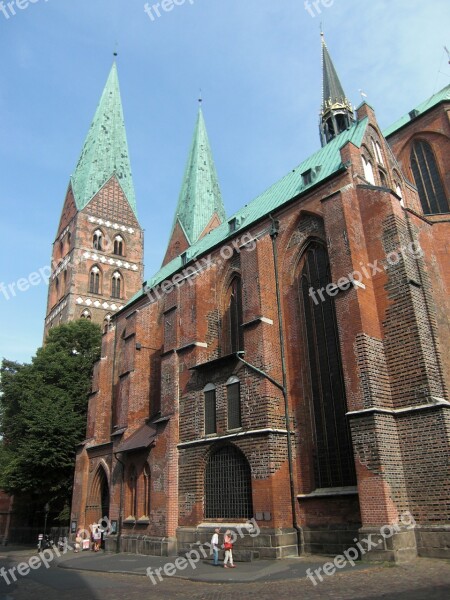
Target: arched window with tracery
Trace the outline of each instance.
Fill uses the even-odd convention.
[[[242,324],[243,320],[242,293],[242,285],[240,276],[236,275],[233,278],[227,291],[226,302],[226,308],[224,318],[224,345],[225,353],[235,353],[244,349],[244,340]]]
[[[112,278],[111,287],[111,296],[118,299],[121,298],[122,289],[122,279],[121,274],[117,271],[113,274]]]
[[[102,241],[103,235],[102,231],[98,229],[94,232],[93,237],[93,247],[95,250],[102,251],[103,239]]]
[[[91,314],[89,310],[87,309],[86,309],[81,313],[80,318],[88,320],[91,320]]]
[[[114,254],[120,256],[124,256],[124,242],[123,238],[119,235],[117,235],[114,239]]]
[[[94,265],[91,269],[90,273],[89,282],[89,293],[100,294],[101,292],[101,272],[98,266]]]
[[[347,407],[334,302],[334,298],[327,294],[317,295],[318,290],[323,291],[331,281],[331,275],[327,250],[319,243],[314,242],[310,244],[304,255],[300,281],[300,298],[305,336],[305,366],[309,374],[309,393],[311,400],[311,422],[315,488],[323,488],[355,485],[356,479],[353,452],[349,424],[346,415]]]
[[[423,140],[416,140],[413,144],[410,157],[412,171],[419,195],[424,214],[437,214],[449,212],[449,204],[447,199],[434,152],[430,144]]]
[[[216,451],[210,456],[206,466],[204,483],[205,487],[204,505],[205,519],[248,519],[253,517],[252,488],[251,471],[249,463],[243,453],[234,446],[228,445]]]

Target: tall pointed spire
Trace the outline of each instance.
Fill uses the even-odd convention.
[[[340,81],[330,55],[322,31],[321,35],[322,41],[323,94],[320,124],[320,133],[322,146],[324,146],[332,139],[344,130],[349,128],[354,119],[353,110],[351,104],[347,98]]]
[[[180,194],[164,264],[181,253],[214,228],[221,224],[226,218],[225,212],[213,158],[208,138],[200,99],[197,121]]]
[[[72,188],[78,210],[82,210],[92,199],[112,176],[116,176],[131,208],[136,216],[136,201],[131,171],[119,84],[116,63],[114,62],[107,81],[74,173],[71,178]]]

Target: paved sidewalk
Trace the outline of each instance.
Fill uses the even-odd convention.
[[[55,557],[53,564],[65,569],[95,572],[136,575],[149,577],[149,581],[155,584],[175,578],[206,583],[239,583],[275,581],[305,578],[308,569],[315,571],[334,558],[325,556],[311,556],[278,560],[258,560],[251,562],[235,562],[236,567],[225,569],[222,562],[217,568],[213,565],[212,560],[202,559],[196,562],[195,555],[190,563],[186,560],[182,561],[182,557],[160,557],[129,554],[114,554],[102,552],[94,553],[90,551],[75,553],[70,551],[60,557]],[[5,552],[0,551],[0,555],[6,555],[15,562],[23,561],[36,552],[34,549],[12,548]],[[374,566],[358,562],[353,567],[349,564],[342,568],[339,572],[370,569]]]

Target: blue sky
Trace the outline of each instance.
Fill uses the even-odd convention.
[[[329,0],[308,12],[301,0],[189,0],[151,20],[144,12],[144,0],[36,0],[14,14],[0,12],[0,45],[2,60],[0,72],[0,283],[11,284],[48,264],[69,177],[74,168],[109,71],[116,42],[118,49],[118,67],[140,222],[145,231],[145,273],[148,278],[159,268],[165,251],[196,118],[197,98],[202,88],[205,117],[227,213],[233,213],[319,148],[318,115],[321,97],[320,21],[346,93],[354,104],[360,104],[359,88],[364,90],[383,128],[450,82],[450,69],[442,47],[449,46],[449,0],[436,0],[430,5],[418,0],[363,2],[359,0]],[[0,292],[0,356],[27,362],[41,343],[48,287],[42,283],[7,300]]]

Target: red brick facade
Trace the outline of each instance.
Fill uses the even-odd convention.
[[[143,276],[143,233],[116,177],[114,175],[101,189],[83,210],[77,210],[71,187],[68,190],[53,248],[52,259],[52,272],[50,277],[44,338],[51,327],[79,318],[87,318],[106,328],[108,320],[139,290]],[[98,275],[98,288],[93,286],[90,281],[92,269],[97,269]],[[120,290],[113,289],[113,278],[120,278]]]
[[[166,555],[207,539],[214,524],[234,526],[254,516],[262,535],[242,540],[239,550],[272,559],[304,552],[335,552],[354,544],[354,537],[379,532],[381,526],[395,524],[409,510],[418,525],[414,531],[405,527],[371,553],[371,557],[401,560],[419,554],[449,557],[449,471],[450,415],[447,386],[449,379],[449,215],[424,216],[408,163],[408,145],[415,136],[425,136],[432,144],[450,199],[449,102],[440,104],[391,137],[389,146],[379,130],[373,110],[363,103],[357,119],[369,119],[360,149],[349,142],[341,148],[342,168],[329,179],[276,209],[272,215],[279,223],[275,254],[271,235],[273,223],[268,214],[247,228],[244,224],[227,242],[210,250],[208,265],[166,292],[152,290],[122,310],[104,336],[102,358],[96,367],[89,410],[86,440],[78,452],[71,518],[84,527],[106,514],[118,524],[119,535],[109,536],[107,547],[136,552]],[[316,464],[318,450],[309,324],[302,289],[310,248],[325,248],[330,267],[329,281],[341,284],[353,273],[355,283],[331,289],[340,364],[333,370],[342,372],[346,416],[336,448],[344,453],[342,441],[349,426],[351,467],[341,485],[319,486]],[[239,518],[210,517],[208,503],[218,501],[206,487],[215,454],[230,449],[251,475],[251,515]],[[236,276],[242,283],[241,342],[231,339],[230,287]],[[94,227],[89,224],[90,207],[71,219],[77,226],[73,239],[80,254],[88,248]],[[87,284],[86,275],[93,262],[90,258],[71,280],[69,318],[77,317],[76,297]],[[240,382],[240,427],[230,428],[230,384]],[[216,431],[205,434],[205,389],[214,390]],[[134,222],[135,234],[129,237],[130,252],[139,268],[132,285],[141,274],[140,231]],[[361,155],[373,164],[374,184],[366,180]],[[147,428],[152,433],[146,442],[133,448],[132,436],[142,437]],[[339,457],[329,455],[324,468],[340,469]],[[292,462],[288,461],[288,429],[292,439]],[[277,303],[275,256],[280,294],[280,311]],[[283,392],[283,374],[288,406],[287,423]],[[281,342],[285,352],[285,372],[281,358]],[[98,309],[98,321],[103,321],[104,311]],[[284,321],[280,337],[280,312]],[[181,266],[178,284],[185,275]],[[382,154],[376,158],[375,143]]]

